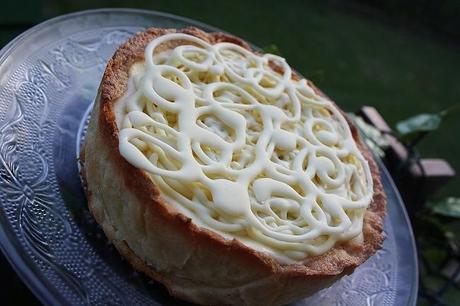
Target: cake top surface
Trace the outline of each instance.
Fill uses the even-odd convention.
[[[333,247],[336,242],[360,238],[364,214],[373,197],[373,181],[368,164],[357,147],[347,122],[335,104],[317,93],[305,79],[292,78],[292,70],[283,58],[270,54],[258,55],[230,42],[211,44],[197,37],[182,33],[171,33],[154,38],[145,49],[145,60],[135,63],[130,70],[127,92],[115,104],[116,119],[119,130],[119,147],[121,155],[131,164],[148,172],[168,203],[191,218],[197,224],[217,232],[227,238],[236,238],[255,249],[270,253],[283,262],[289,263],[303,261],[310,256],[324,253]]]

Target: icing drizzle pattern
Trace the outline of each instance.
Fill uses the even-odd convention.
[[[270,54],[257,55],[235,44],[223,42],[212,45],[196,37],[179,32],[158,37],[149,43],[145,50],[145,61],[134,64],[131,68],[127,93],[116,104],[116,116],[119,129],[119,149],[123,157],[133,165],[150,173],[166,201],[189,216],[199,225],[214,230],[228,238],[236,238],[256,249],[270,253],[284,263],[304,261],[308,256],[321,254],[331,249],[336,241],[352,239],[361,235],[364,212],[372,198],[373,190],[371,173],[368,165],[356,146],[345,118],[332,102],[314,92],[305,79],[293,80],[291,68],[282,57]],[[159,45],[163,49],[166,44],[169,51],[157,52]]]

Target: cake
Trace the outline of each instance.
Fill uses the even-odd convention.
[[[83,174],[89,209],[109,239],[132,266],[165,286],[172,296],[203,305],[281,305],[313,294],[354,270],[380,248],[384,239],[383,228],[386,200],[376,163],[360,138],[356,129],[337,105],[311,83],[293,71],[284,59],[276,55],[253,52],[248,44],[239,38],[223,33],[207,33],[196,28],[174,29],[150,28],[135,35],[119,47],[107,65],[90,120],[83,152]]]

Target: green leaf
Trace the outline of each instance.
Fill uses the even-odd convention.
[[[459,111],[460,109],[460,103],[458,103],[451,106],[446,109],[442,110],[439,114],[444,117],[445,117]]]
[[[403,136],[415,133],[422,132],[426,132],[433,131],[439,128],[442,120],[442,114],[420,114],[415,116],[414,116],[407,119],[399,122],[396,126],[397,131]]]
[[[264,53],[268,53],[277,55],[281,55],[281,53],[277,45],[273,44],[271,44],[262,48],[262,50]]]
[[[378,155],[383,158],[385,155],[385,149],[388,148],[389,144],[385,137],[383,137],[382,133],[378,129],[364,121],[361,117],[351,113],[347,115],[352,119],[359,130],[364,136],[364,140],[371,150]]]
[[[440,202],[434,203],[432,205],[432,209],[434,213],[444,216],[456,218],[460,218],[460,198],[459,198],[450,197]]]

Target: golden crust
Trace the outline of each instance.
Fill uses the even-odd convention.
[[[93,140],[104,153],[107,167],[113,167],[114,174],[119,177],[121,185],[132,195],[135,201],[146,207],[144,219],[159,223],[176,235],[187,237],[195,250],[211,250],[203,258],[214,255],[232,259],[235,263],[253,270],[258,284],[255,289],[246,295],[242,293],[238,296],[228,293],[235,300],[226,302],[233,304],[251,304],[251,295],[261,294],[258,289],[271,290],[271,295],[263,300],[267,304],[276,304],[285,303],[313,292],[327,286],[340,276],[350,273],[380,248],[384,239],[383,228],[383,221],[385,213],[386,199],[380,179],[378,168],[369,151],[361,140],[355,127],[350,123],[353,136],[360,150],[369,163],[374,182],[374,197],[364,216],[363,231],[364,244],[360,245],[347,242],[335,246],[325,254],[313,257],[303,264],[283,265],[267,254],[251,249],[235,239],[228,240],[213,232],[195,225],[192,220],[171,207],[161,198],[160,193],[147,173],[129,164],[118,152],[118,132],[113,108],[116,101],[126,92],[129,69],[133,63],[143,59],[145,46],[154,38],[177,30],[152,28],[137,34],[120,46],[108,63],[101,83],[98,101],[92,120],[97,134]],[[116,237],[115,230],[105,219],[104,210],[94,206],[93,193],[98,187],[89,179],[87,194],[89,206],[98,223],[102,225],[106,234],[125,258],[138,270],[163,283],[173,295],[198,303],[206,304],[223,303],[222,299],[182,288],[177,283],[184,284],[183,277],[180,281],[174,274],[160,272],[146,264],[144,260],[138,257],[123,239]],[[187,28],[180,31],[200,38],[210,43],[227,41],[238,44],[250,50],[249,44],[236,37],[221,33],[206,33],[196,28]],[[96,162],[86,162],[84,174],[88,177],[94,174],[93,166]],[[100,153],[87,144],[85,155]],[[213,295],[227,294],[218,292]]]

